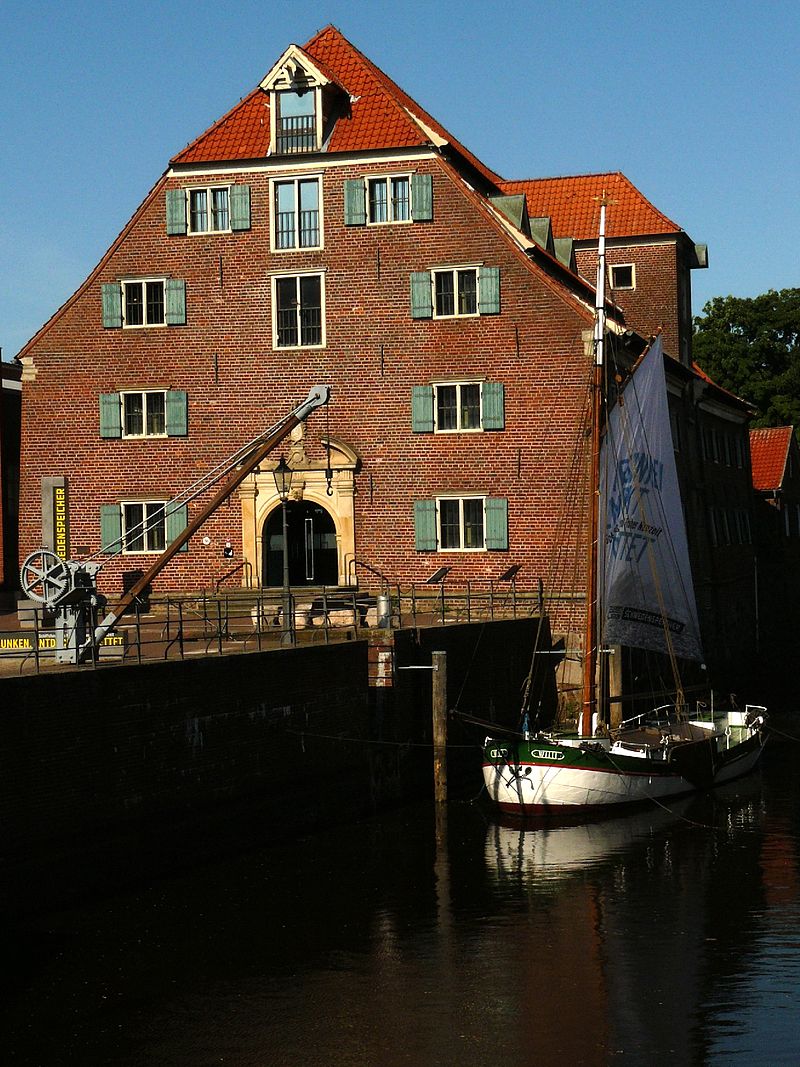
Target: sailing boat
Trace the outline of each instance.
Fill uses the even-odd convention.
[[[521,733],[513,739],[488,737],[484,744],[483,772],[489,796],[504,812],[526,814],[594,809],[673,797],[709,787],[747,773],[756,765],[763,747],[766,710],[761,704],[721,710],[711,701],[690,712],[679,673],[679,661],[702,663],[703,658],[670,425],[661,338],[657,338],[640,360],[602,425],[605,330],[605,202],[601,200],[595,316],[591,484],[599,490],[590,494],[591,505],[582,706],[576,734],[530,733],[526,711]],[[617,646],[665,653],[672,669],[671,702],[609,728],[608,657]]]

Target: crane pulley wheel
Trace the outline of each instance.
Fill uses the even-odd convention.
[[[20,575],[22,588],[28,598],[43,604],[54,604],[70,589],[69,570],[59,556],[47,549],[42,548],[31,553],[22,564]]]

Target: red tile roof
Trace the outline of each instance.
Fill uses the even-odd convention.
[[[763,491],[776,490],[782,487],[793,431],[793,426],[752,429],[750,433],[750,443],[753,485],[756,490]]]
[[[334,26],[328,26],[312,38],[302,49],[313,62],[349,94],[351,99],[350,114],[337,120],[329,144],[329,152],[356,152],[390,148],[400,149],[429,145],[432,139],[411,116],[418,118],[438,137],[447,142],[491,183],[500,178],[482,163],[386,75],[357,49]],[[269,94],[258,87],[203,134],[173,158],[172,163],[195,163],[240,160],[265,157],[269,149]]]
[[[565,177],[501,182],[500,187],[505,194],[525,193],[530,218],[551,217],[554,237],[571,237],[577,240],[591,240],[597,237],[599,214],[598,198],[606,193],[612,202],[606,213],[607,236],[612,238],[648,234],[680,233],[682,229],[651,204],[635,186],[620,172]]]

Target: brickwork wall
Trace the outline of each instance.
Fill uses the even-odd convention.
[[[609,289],[606,295],[622,308],[628,326],[648,338],[662,326],[665,351],[675,358],[681,358],[681,336],[691,324],[681,324],[679,286],[678,251],[674,243],[633,245],[620,247],[609,244],[607,251],[607,263],[610,270],[613,265],[635,264],[635,289]],[[594,278],[596,271],[596,249],[578,251],[577,258],[579,272],[586,278]]]
[[[277,812],[301,805],[310,813],[325,803],[343,803],[351,788],[369,793],[368,745],[333,745],[302,733],[351,737],[369,737],[366,643],[359,643],[86,671],[4,678],[0,683],[3,713],[2,760],[5,771],[0,787],[4,847],[27,850],[35,845],[100,832],[148,818],[166,817],[259,793],[274,796]]]
[[[329,382],[335,390],[329,425],[333,436],[349,443],[362,458],[356,481],[356,553],[395,582],[423,581],[440,564],[450,565],[454,582],[496,577],[513,563],[523,564],[517,583],[530,586],[545,573],[566,492],[573,491],[566,478],[586,401],[589,370],[581,334],[590,325],[571,299],[526,265],[435,159],[415,165],[433,176],[433,222],[357,228],[343,225],[343,180],[367,173],[409,172],[409,165],[333,167],[324,174],[324,250],[270,253],[269,181],[263,172],[235,176],[252,187],[252,229],[246,233],[167,237],[165,225],[164,188],[202,184],[203,177],[164,180],[96,276],[30,349],[38,376],[25,384],[22,553],[39,545],[40,477],[65,474],[70,481],[71,555],[80,558],[99,549],[99,508],[118,499],[171,496],[292,407],[314,383]],[[428,555],[414,551],[413,500],[440,492],[488,493],[509,500],[509,551]],[[411,388],[436,378],[484,377],[505,385],[506,430],[469,435],[411,434]],[[416,321],[411,318],[409,277],[411,271],[463,263],[501,267],[502,314],[465,319]],[[128,388],[175,388],[189,393],[189,437],[161,440],[101,440],[98,427],[98,394]],[[103,329],[100,285],[127,275],[166,275],[186,280],[187,326],[146,329]],[[327,347],[278,351],[272,344],[270,272],[325,268]],[[204,528],[213,544],[205,549],[195,537],[189,552],[173,561],[156,584],[157,590],[208,587],[220,571],[219,544],[232,539],[237,558],[241,550],[240,503],[234,498]],[[108,562],[100,584],[108,594],[119,590],[122,571],[142,564],[141,556]],[[319,414],[309,419],[307,452],[322,459],[319,439],[326,426]]]

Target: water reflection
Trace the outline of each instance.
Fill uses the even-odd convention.
[[[133,893],[29,922],[7,937],[5,997],[0,1020],[13,1063],[143,1065],[380,1065],[595,1064],[799,1063],[800,913],[797,854],[797,787],[789,760],[777,753],[765,762],[764,775],[709,798],[583,825],[518,827],[497,824],[477,805],[451,804],[444,820],[425,805],[194,870]]]

